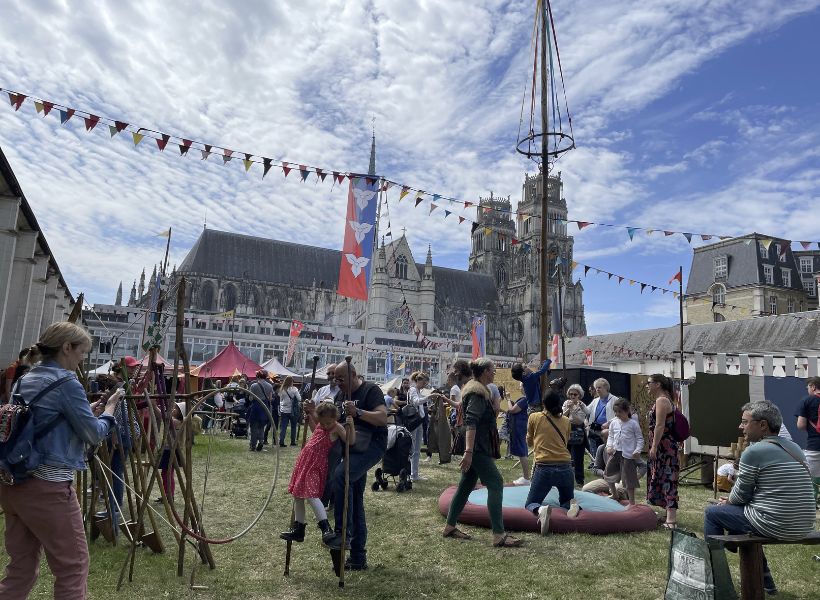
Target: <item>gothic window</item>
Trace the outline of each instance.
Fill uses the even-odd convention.
[[[496,270],[496,281],[497,287],[501,288],[505,288],[507,284],[507,275],[506,270],[503,266],[499,266]]]
[[[396,261],[396,277],[400,279],[408,279],[408,261],[404,255],[400,255]]]
[[[225,311],[232,310],[236,308],[237,300],[237,291],[235,286],[231,284],[227,284],[223,291],[223,306]]]
[[[513,319],[509,325],[509,337],[512,342],[520,342],[523,337],[523,330],[524,330],[522,322],[518,319]]]
[[[215,291],[213,283],[209,281],[204,281],[199,291],[199,309],[206,311],[215,311],[214,300]]]

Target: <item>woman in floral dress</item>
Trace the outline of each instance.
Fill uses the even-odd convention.
[[[676,516],[678,505],[679,447],[671,432],[674,420],[674,406],[672,400],[674,393],[671,380],[662,374],[651,375],[647,383],[650,395],[655,401],[648,418],[651,437],[649,456],[649,471],[647,487],[647,503],[667,509],[664,527],[673,529],[676,525]]]

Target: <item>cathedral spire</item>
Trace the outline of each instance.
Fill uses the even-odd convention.
[[[143,269],[140,278],[139,282],[139,286],[137,290],[138,294],[138,298],[140,298],[141,299],[144,294],[145,290],[145,269]]]
[[[368,172],[367,174],[371,176],[376,176],[375,157],[376,148],[375,141],[375,126],[374,124],[372,134],[371,147],[370,158]]]
[[[122,282],[120,281],[118,289],[116,294],[115,305],[117,306],[121,306],[122,304],[122,297],[123,291],[122,286]]]
[[[129,299],[128,306],[136,306],[136,282],[135,280],[132,286]]]

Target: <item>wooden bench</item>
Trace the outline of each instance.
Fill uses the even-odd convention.
[[[795,541],[784,541],[745,534],[741,535],[725,535],[707,536],[713,539],[718,540],[728,545],[735,545],[739,550],[740,566],[741,600],[763,600],[765,596],[763,585],[763,545],[784,544],[820,545],[820,531],[813,531],[802,539]]]

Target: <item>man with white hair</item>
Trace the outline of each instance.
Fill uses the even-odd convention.
[[[587,432],[590,452],[594,457],[598,447],[606,442],[608,431],[608,425],[615,417],[613,405],[618,398],[610,393],[610,384],[605,378],[600,378],[595,380],[593,384],[597,397],[590,403],[587,420],[588,426]]]

